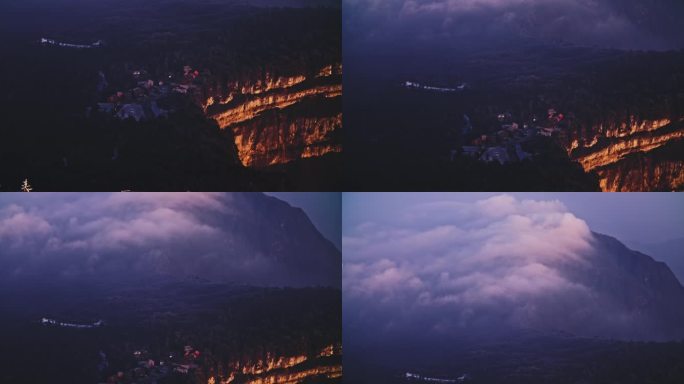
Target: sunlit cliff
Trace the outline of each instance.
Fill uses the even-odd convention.
[[[572,140],[569,144],[568,151],[571,157],[580,163],[586,171],[593,171],[598,174],[600,186],[603,191],[645,191],[674,189],[681,185],[684,178],[684,158],[670,159],[666,163],[648,158],[656,151],[684,139],[684,130],[682,126],[682,120],[676,121],[666,118],[651,120],[637,120],[632,118],[631,121],[608,125],[599,125],[593,128],[590,138]]]
[[[246,384],[296,384],[312,377],[318,377],[323,376],[329,379],[341,377],[342,375],[342,367],[338,365],[336,366],[328,366],[309,369],[297,372],[276,374],[247,381]]]
[[[272,119],[252,121],[233,127],[235,142],[239,157],[245,166],[262,167],[275,164],[284,163],[301,158],[321,156],[327,153],[341,151],[341,144],[329,138],[342,124],[342,114],[329,117],[305,117],[290,119]]]
[[[281,356],[277,357],[269,354],[263,359],[232,362],[227,365],[230,372],[224,377],[210,377],[209,383],[229,384],[234,383],[257,384],[294,384],[316,377],[329,379],[342,377],[341,352],[341,345],[330,345],[325,347],[316,355]]]
[[[257,96],[248,98],[245,102],[234,102],[228,110],[210,116],[216,120],[221,128],[226,128],[241,122],[255,118],[261,113],[267,110],[275,108],[281,109],[302,101],[306,98],[314,96],[335,97],[342,95],[342,87],[339,83],[332,85],[322,85],[304,89],[293,91],[281,89],[271,94],[267,93]]]
[[[289,113],[293,107],[314,99],[323,100],[339,99],[342,94],[341,74],[342,68],[339,64],[324,67],[314,74],[277,77],[267,73],[264,78],[252,81],[232,82],[227,85],[224,92],[209,96],[204,102],[202,106],[206,114],[217,122],[221,129],[232,129],[240,160],[245,166],[260,167],[288,162],[296,159],[321,156],[328,153],[341,151],[341,142],[331,142],[331,133],[341,128],[341,108],[326,114],[319,113],[315,110],[303,112]],[[278,112],[277,118],[265,114],[274,111]]]
[[[633,191],[676,190],[681,189],[684,184],[684,161],[656,161],[646,158],[640,158],[630,162],[620,162],[610,167],[602,168],[596,170],[600,178],[600,185],[602,190],[607,191],[618,191],[622,192]]]

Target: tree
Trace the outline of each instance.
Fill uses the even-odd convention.
[[[21,187],[21,191],[24,192],[31,192],[33,189],[29,183],[27,177],[23,182]]]

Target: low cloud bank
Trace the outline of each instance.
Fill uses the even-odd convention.
[[[0,201],[0,260],[3,264],[0,276],[17,279],[40,276],[58,279],[83,278],[112,278],[124,280],[129,276],[197,277],[220,281],[264,285],[306,285],[311,282],[326,282],[330,271],[323,271],[319,277],[312,273],[310,279],[295,271],[305,262],[295,256],[306,252],[313,266],[317,260],[333,272],[335,250],[316,230],[301,211],[275,199],[261,194],[185,193],[125,193],[103,194],[80,193],[76,194],[15,194],[3,196]],[[311,248],[302,248],[312,243]]]
[[[570,214],[559,201],[518,201],[507,194],[478,202],[472,205],[451,202],[431,203],[407,208],[395,226],[388,227],[365,223],[343,237],[345,263],[343,268],[345,296],[352,306],[358,306],[362,315],[369,309],[367,320],[384,317],[382,313],[395,315],[383,325],[388,328],[404,323],[409,326],[416,318],[429,323],[429,329],[440,332],[458,331],[458,328],[501,321],[511,325],[525,326],[543,320],[535,303],[563,296],[565,301],[578,299],[588,293],[586,287],[566,279],[560,269],[567,265],[585,263],[584,255],[591,246],[591,233],[585,222]]]
[[[343,238],[344,259],[343,276],[345,323],[349,337],[358,341],[362,335],[396,338],[400,335],[458,336],[508,330],[565,331],[580,335],[637,339],[665,339],[679,334],[683,311],[671,310],[674,304],[684,302],[684,292],[665,266],[655,262],[647,256],[631,251],[612,238],[593,233],[584,221],[572,215],[560,201],[518,200],[508,195],[501,195],[472,203],[447,201],[419,204],[397,202],[393,211],[377,215],[382,217],[347,228]]]

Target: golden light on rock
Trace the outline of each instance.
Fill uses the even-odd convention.
[[[248,384],[296,384],[315,377],[338,378],[342,376],[342,368],[341,364],[322,363],[318,364],[316,362],[330,361],[324,359],[339,355],[342,346],[333,344],[323,347],[318,355],[309,357],[305,355],[285,356],[275,356],[268,352],[265,359],[238,361],[227,364],[230,373],[221,379],[210,378],[208,384],[229,384],[237,382]]]
[[[581,164],[585,171],[594,171],[598,174],[601,191],[614,191],[647,190],[644,184],[663,185],[661,178],[667,176],[671,179],[668,183],[673,186],[680,185],[684,177],[684,170],[679,170],[677,164],[662,166],[657,166],[647,175],[642,174],[641,170],[625,169],[620,164],[631,155],[650,152],[676,140],[684,138],[684,130],[669,129],[672,123],[671,119],[664,118],[652,120],[634,121],[627,123],[621,123],[608,127],[600,124],[595,130],[597,133],[591,141],[582,144],[577,140],[573,140],[567,149],[570,156]],[[599,135],[608,139],[606,144],[600,145]]]
[[[223,129],[231,126],[254,118],[264,111],[275,108],[282,109],[302,101],[306,98],[314,96],[335,97],[342,95],[342,84],[326,85],[317,86],[296,92],[284,92],[276,94],[268,94],[258,97],[251,98],[245,102],[237,104],[225,111],[209,116],[218,122],[219,127]]]
[[[210,96],[202,103],[202,107],[209,117],[215,120],[221,129],[231,129],[240,161],[246,167],[263,167],[290,162],[297,159],[318,157],[331,153],[338,153],[342,151],[342,144],[330,139],[332,133],[342,127],[342,114],[338,113],[332,116],[304,117],[271,121],[263,124],[258,117],[265,112],[271,110],[281,110],[315,97],[334,98],[342,95],[342,85],[319,79],[342,74],[342,64],[332,64],[322,68],[314,79],[307,82],[307,76],[301,75],[276,77],[267,73],[263,79],[242,83],[234,82],[227,85],[228,92],[227,96]]]

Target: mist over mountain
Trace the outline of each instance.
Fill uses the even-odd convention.
[[[407,45],[421,41],[433,43],[437,40],[455,45],[465,45],[495,41],[506,42],[529,40],[548,42],[562,42],[583,46],[597,46],[607,48],[657,50],[680,49],[684,46],[684,33],[679,26],[679,18],[684,12],[684,3],[679,1],[663,0],[649,2],[608,0],[420,0],[344,0],[345,12],[345,31],[351,40],[380,42],[385,41],[403,42]]]
[[[198,278],[209,281],[260,286],[340,286],[340,254],[334,245],[320,234],[303,211],[275,198],[258,193],[180,194],[117,193],[113,194],[14,194],[0,198],[0,245],[3,250],[0,257],[4,267],[0,273],[6,282],[29,280],[35,278],[59,281],[99,280],[110,282],[143,279],[147,281]]]
[[[665,263],[655,261],[649,256],[629,249],[614,238],[593,232],[584,221],[575,216],[559,201],[518,200],[506,194],[473,203],[435,202],[399,207],[381,219],[364,223],[344,233],[345,262],[343,269],[345,328],[351,342],[358,342],[366,337],[383,340],[419,337],[430,340],[522,332],[567,332],[573,335],[625,340],[678,340],[684,337],[684,289]]]

